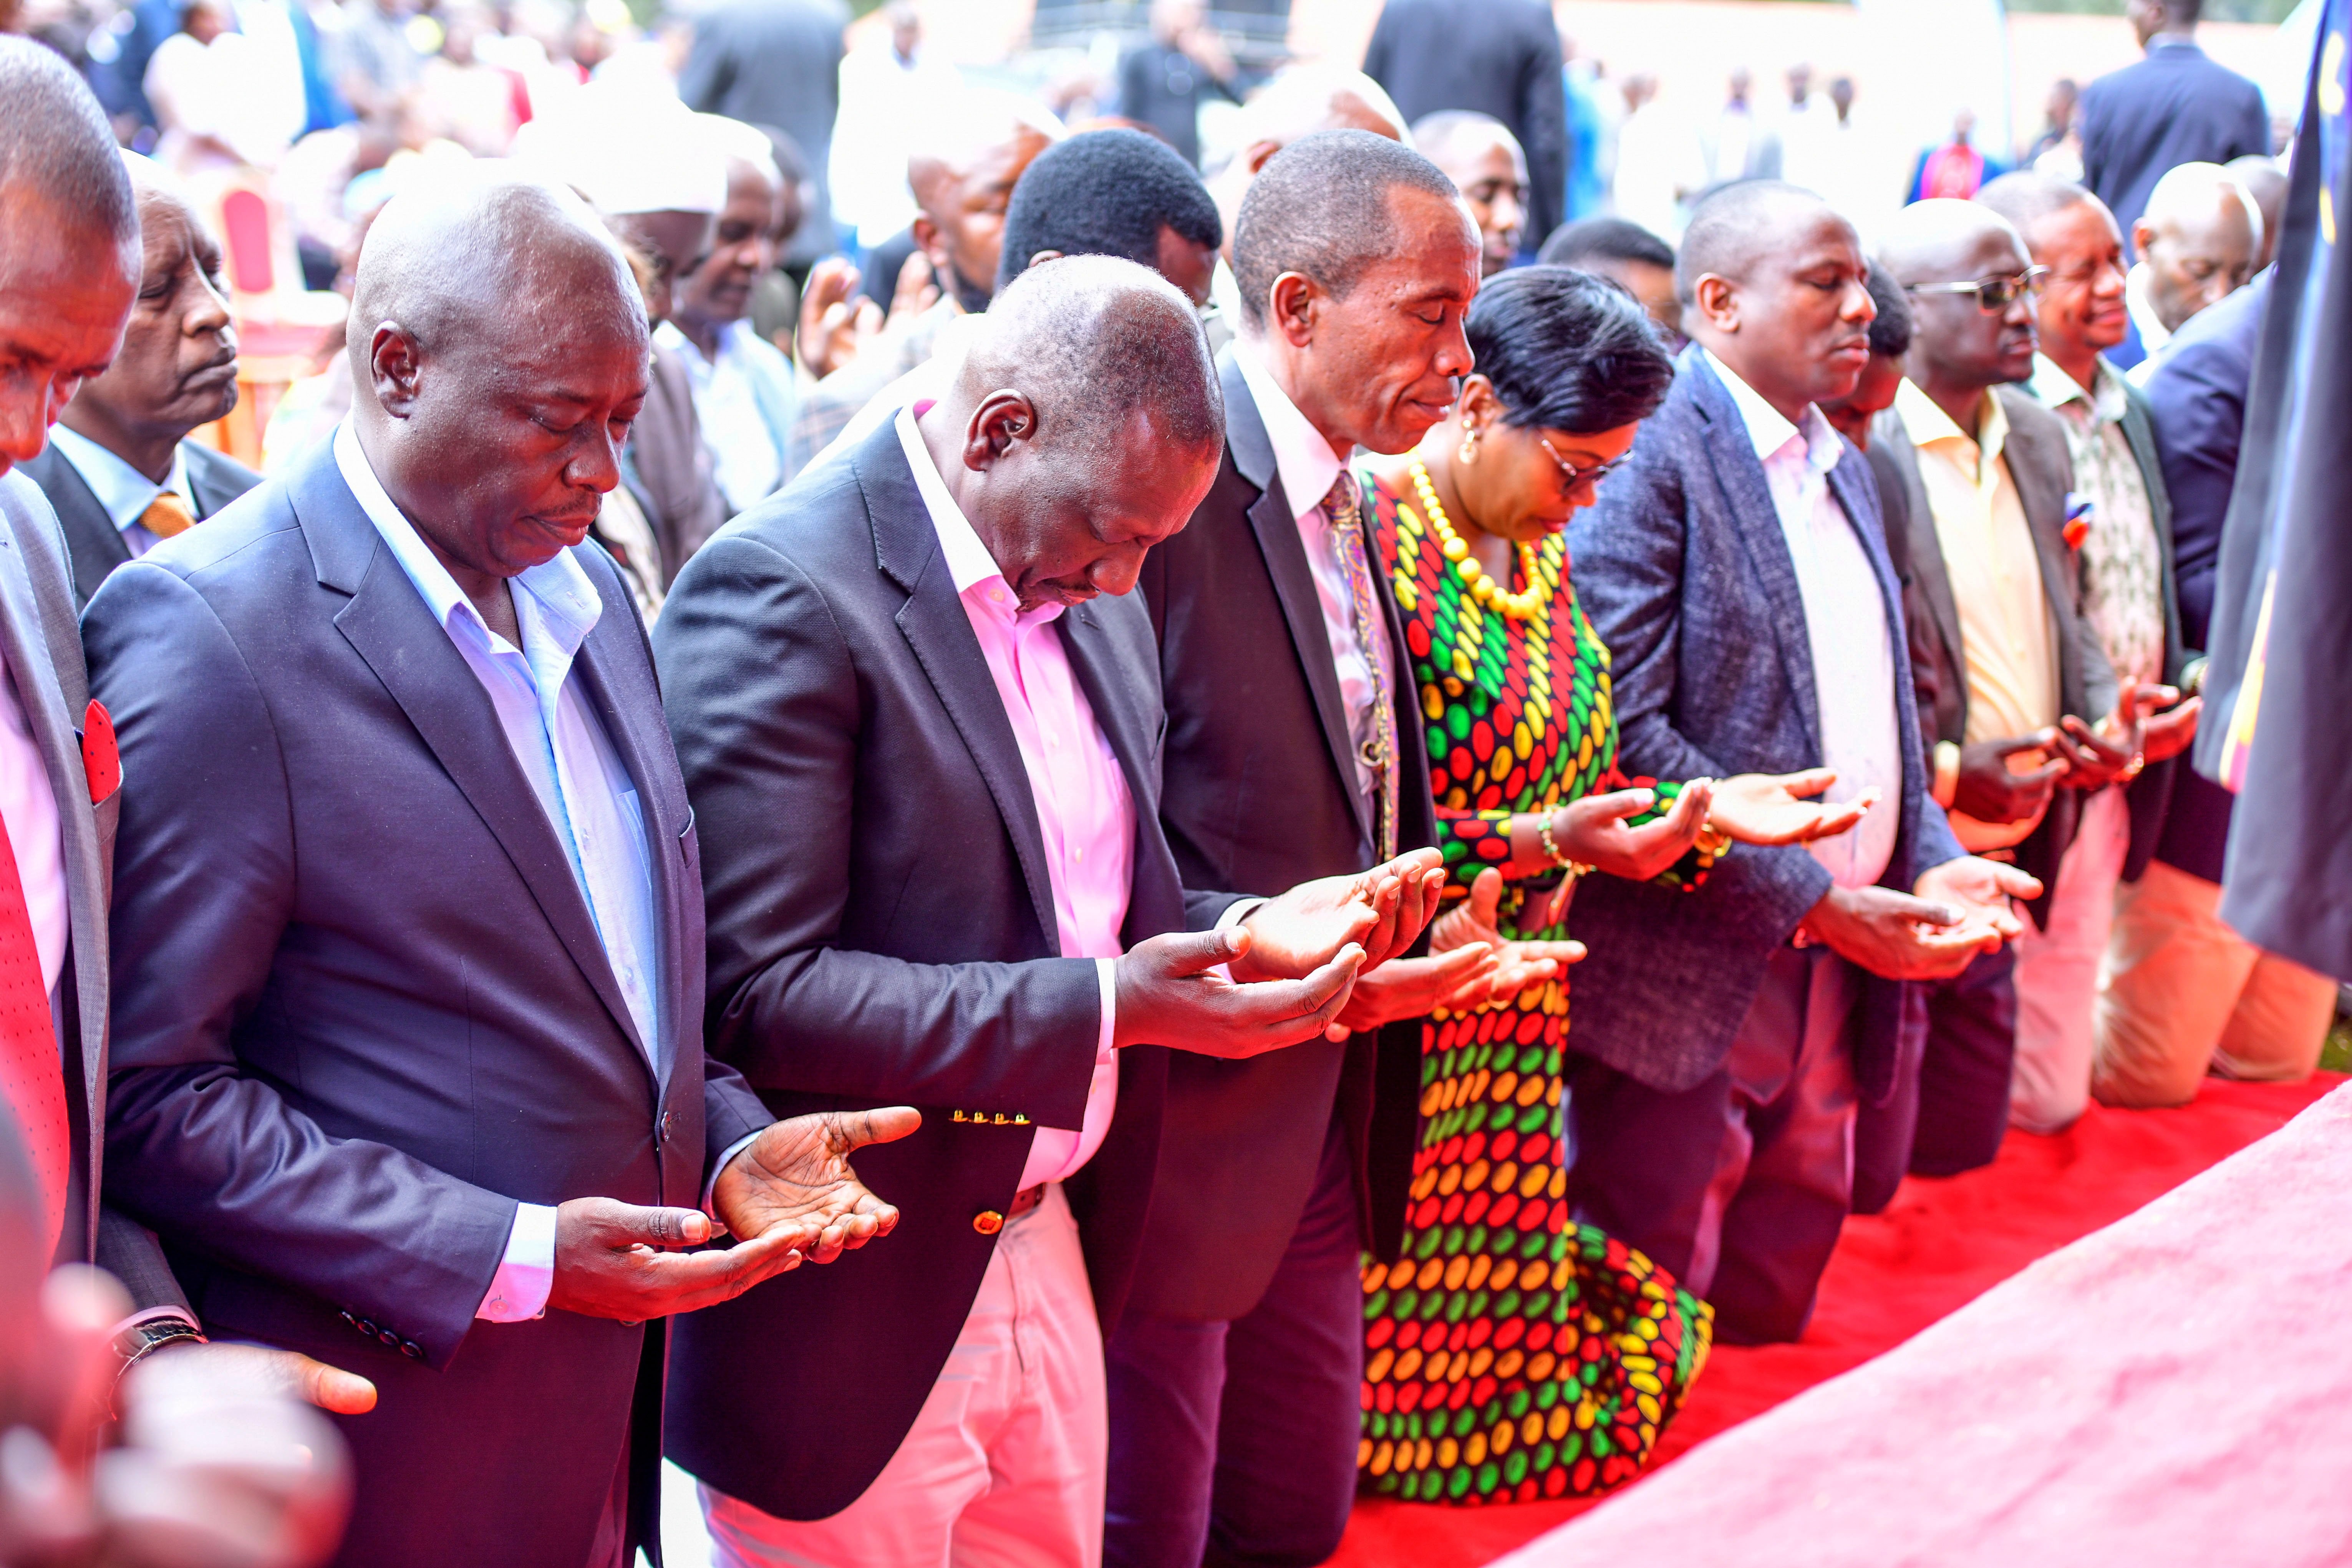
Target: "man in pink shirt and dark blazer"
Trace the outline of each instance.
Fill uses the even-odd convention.
[[[722,1563],[937,1563],[1018,1542],[1027,1557],[1089,1568],[1100,1561],[1107,1442],[1100,1336],[1118,1315],[1150,1199],[1168,1051],[1242,1058],[1323,1035],[1360,972],[1415,939],[1443,880],[1433,851],[1260,901],[1183,888],[1158,822],[1162,716],[1147,611],[1129,594],[1149,549],[1181,528],[1214,475],[1224,428],[1213,366],[1190,301],[1143,267],[1091,256],[1032,268],[998,297],[953,388],[829,458],[716,537],[681,575],[656,629],[656,657],[701,837],[709,921],[709,1045],[776,1108],[835,1106],[882,1093],[925,1109],[921,1132],[860,1156],[866,1175],[908,1198],[893,1247],[814,1286],[780,1279],[677,1327],[668,1452],[698,1478]]]

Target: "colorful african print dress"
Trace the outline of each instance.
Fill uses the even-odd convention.
[[[1565,974],[1539,990],[1466,1015],[1439,1013],[1424,1026],[1423,1125],[1402,1260],[1364,1268],[1366,1355],[1360,1473],[1367,1491],[1421,1501],[1512,1502],[1603,1491],[1638,1475],[1707,1356],[1712,1311],[1638,1252],[1567,1216],[1561,1080],[1570,1002]],[[1549,537],[1535,558],[1546,604],[1523,623],[1481,608],[1442,553],[1418,502],[1364,475],[1360,476],[1379,559],[1389,564],[1423,705],[1442,847],[1457,888],[1509,856],[1508,817],[1632,784],[1618,770],[1607,651],[1573,595],[1564,540]],[[1507,885],[1500,922],[1506,934],[1543,941],[1565,937],[1565,921],[1547,925],[1557,877]],[[1706,863],[1694,852],[1664,877],[1695,886]]]

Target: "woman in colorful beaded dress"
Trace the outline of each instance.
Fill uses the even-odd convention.
[[[1828,773],[1658,784],[1619,772],[1607,654],[1575,599],[1561,531],[1667,393],[1674,364],[1640,304],[1617,285],[1564,268],[1509,271],[1484,287],[1466,321],[1476,366],[1451,416],[1403,458],[1372,459],[1359,477],[1379,557],[1391,572],[1421,698],[1444,853],[1470,898],[1441,919],[1440,947],[1475,934],[1495,942],[1559,942],[1577,877],[1594,872],[1697,886],[1734,840],[1783,844],[1844,830],[1862,807],[1823,807],[1801,797],[1826,787]],[[1367,1266],[1363,1478],[1371,1491],[1426,1501],[1518,1501],[1606,1490],[1638,1473],[1707,1355],[1710,1310],[1636,1251],[1567,1218],[1560,1128],[1570,983],[1566,973],[1508,1001],[1433,1017],[1424,1030],[1423,1134],[1401,1262]]]

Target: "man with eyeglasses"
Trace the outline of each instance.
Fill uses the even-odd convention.
[[[2085,628],[2107,657],[2122,691],[2140,691],[2150,708],[2168,689],[2190,689],[2176,591],[2171,513],[2148,400],[2102,355],[2125,334],[2123,237],[2105,204],[2082,186],[2021,173],[1992,183],[1978,199],[2017,226],[2036,264],[2050,268],[2036,310],[2041,348],[2027,391],[2063,420],[2073,458],[2075,491],[2087,507],[2077,552]],[[2057,1097],[2060,1110],[2076,1111],[2092,1076],[2098,971],[2109,942],[2118,880],[2139,880],[2154,853],[2168,795],[2168,769],[2085,795],[2075,839],[2063,862],[2042,941],[2019,948],[2016,1090],[2021,1101]],[[2143,752],[2151,763],[2177,755],[2193,739],[2200,701],[2192,694],[2145,720]],[[2037,1106],[2036,1120],[2051,1120],[2051,1107]]]
[[[2011,1109],[2018,999],[2012,971],[2031,969],[2051,918],[2052,895],[2086,793],[2139,771],[2137,709],[2103,726],[2091,721],[2116,709],[2114,671],[2085,625],[2072,524],[2083,521],[2064,425],[2015,384],[2034,373],[2036,301],[2047,276],[2007,219],[1979,204],[1941,200],[1917,203],[1897,214],[1882,238],[1880,260],[1907,293],[1915,322],[1905,382],[1877,424],[1868,450],[1885,509],[1891,552],[1908,563],[1906,598],[1923,736],[1934,759],[1935,796],[1964,848],[2011,860],[2044,885],[2012,950],[1988,953],[1929,993],[1929,1029],[1915,1091],[1864,1117],[1856,1187],[1888,1195],[1905,1171],[1946,1175],[1991,1162],[2009,1121],[2045,1133],[2070,1123],[2087,1096],[2087,1058],[2071,1094],[2017,1066],[2026,1089]]]

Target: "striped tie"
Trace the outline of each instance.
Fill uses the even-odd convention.
[[[1344,468],[1322,503],[1331,526],[1339,559],[1349,585],[1354,630],[1370,675],[1374,692],[1372,737],[1362,744],[1361,755],[1377,780],[1379,839],[1378,858],[1383,862],[1396,856],[1399,769],[1396,723],[1387,647],[1353,477]]]

